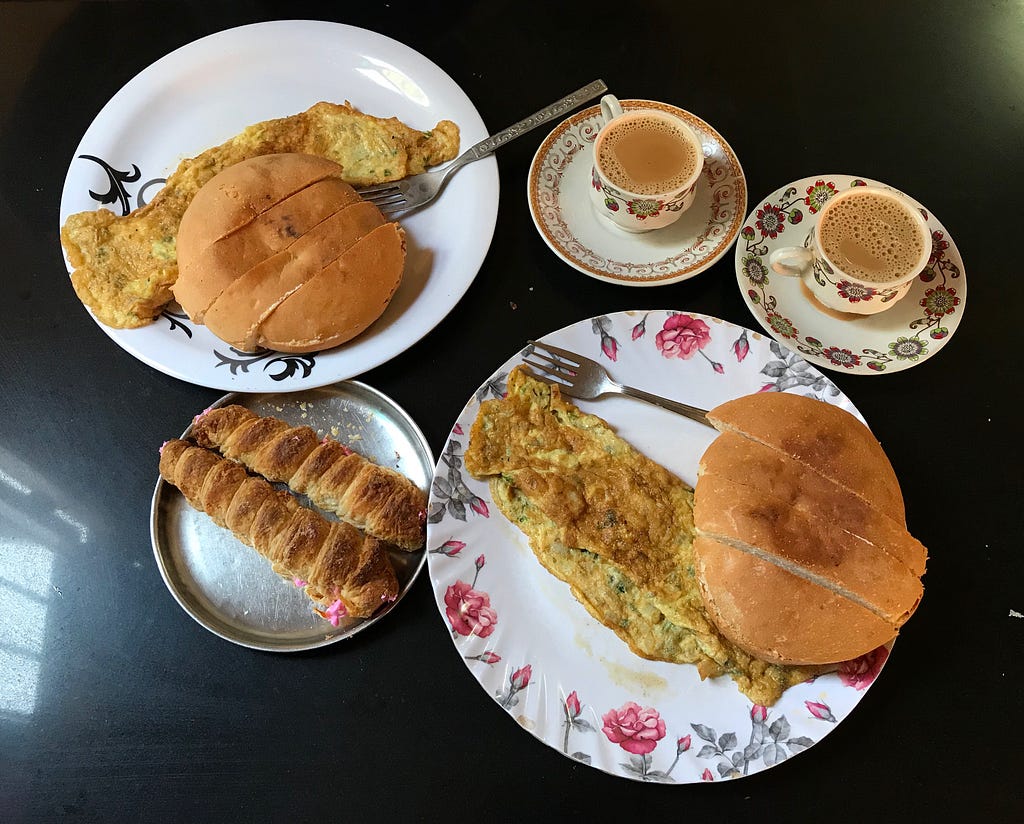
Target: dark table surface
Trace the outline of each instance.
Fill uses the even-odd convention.
[[[1024,176],[1024,11],[1011,0],[965,2],[557,4],[498,1],[442,4],[0,3],[0,520],[0,820],[354,820],[667,819],[827,818],[1023,820],[1021,772],[1024,580],[1020,494],[1021,422],[1015,314],[1024,297],[1014,243],[1022,231],[1014,208]],[[599,76],[620,96],[666,100],[698,114],[726,136],[743,163],[752,204],[789,180],[839,170],[890,182],[930,206],[956,240],[972,282],[963,324],[943,352],[909,371],[873,376],[828,373],[870,422],[902,481],[910,528],[931,550],[925,598],[879,680],[836,731],[802,757],[756,776],[712,786],[669,787],[625,781],[572,762],[521,730],[468,675],[422,577],[394,615],[346,643],[292,656],[254,652],[207,633],[173,602],[158,573],[148,534],[156,446],[222,393],[165,376],[122,351],[98,328],[69,285],[58,241],[58,203],[69,160],[91,119],[120,87],[155,59],[199,37],[244,23],[285,18],[331,19],[390,35],[442,66],[475,103],[489,129],[498,129]],[[491,249],[463,300],[424,340],[359,378],[392,397],[416,420],[437,455],[464,399],[524,341],[581,319],[624,309],[679,308],[758,328],[737,288],[732,252],[692,281],[637,290],[586,278],[551,254],[531,223],[524,180],[544,128],[500,150],[501,205]]]

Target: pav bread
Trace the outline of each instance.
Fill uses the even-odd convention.
[[[864,424],[842,409],[811,398],[781,393],[765,393],[732,400],[708,412],[708,419],[722,432],[703,454],[698,471],[694,507],[696,574],[705,608],[720,631],[734,643],[761,659],[781,664],[827,664],[855,658],[893,639],[920,602],[927,551],[905,528],[903,500],[896,476],[881,447]]]
[[[362,333],[384,312],[401,280],[405,258],[405,232],[395,223],[386,221],[381,212],[342,180],[342,167],[321,157],[299,154],[270,154],[247,159],[220,172],[198,191],[182,218],[177,239],[179,275],[173,287],[174,297],[193,321],[206,324],[210,331],[241,351],[253,351],[261,347],[286,352],[306,352],[334,347]]]

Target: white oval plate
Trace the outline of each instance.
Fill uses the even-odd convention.
[[[399,582],[399,597],[367,619],[347,617],[336,627],[313,612],[313,604],[305,594],[275,573],[265,558],[236,539],[230,531],[215,524],[207,515],[193,508],[174,486],[158,478],[151,506],[151,539],[157,564],[166,586],[179,605],[200,625],[222,638],[249,648],[278,652],[307,650],[349,638],[389,615],[409,590],[424,564],[425,551],[387,550]],[[415,422],[387,396],[361,382],[347,381],[328,387],[287,394],[227,394],[212,405],[240,404],[261,415],[275,416],[294,426],[307,426],[332,437],[380,465],[396,469],[426,491],[434,462],[428,443]],[[192,429],[191,423],[180,436],[187,439]]]
[[[736,154],[720,134],[701,118],[669,104],[646,100],[622,100],[623,109],[658,108],[684,120],[700,135],[706,160],[693,206],[671,225],[648,233],[629,233],[596,214],[586,191],[592,183],[592,145],[602,124],[599,105],[580,111],[559,124],[546,138],[535,154],[527,181],[528,198],[532,219],[545,242],[558,257],[579,271],[599,280],[633,286],[659,286],[684,280],[703,272],[721,258],[737,237],[746,208],[747,194],[745,177]]]
[[[962,258],[947,229],[917,201],[910,197],[925,217],[932,232],[933,251],[928,265],[899,303],[879,314],[860,316],[834,313],[806,296],[800,279],[775,275],[767,263],[772,252],[778,248],[802,244],[811,227],[817,224],[819,210],[835,192],[857,185],[886,186],[870,179],[844,175],[823,175],[797,180],[771,193],[747,218],[736,246],[735,263],[741,294],[757,321],[771,335],[818,366],[840,372],[867,375],[901,371],[923,363],[943,349],[957,329],[966,306],[967,284]]]
[[[635,656],[615,634],[591,617],[562,584],[538,564],[523,534],[505,519],[491,499],[487,484],[474,479],[462,468],[462,456],[481,401],[504,394],[507,373],[522,360],[522,351],[501,365],[479,388],[459,416],[435,471],[428,513],[427,548],[430,579],[440,613],[459,655],[485,691],[529,733],[568,757],[614,775],[641,781],[688,783],[746,776],[776,765],[818,742],[852,711],[888,657],[885,648],[841,667],[840,671],[788,689],[771,709],[752,705],[728,677],[701,682],[694,666],[649,661]],[[760,391],[789,391],[829,401],[861,417],[846,396],[822,373],[766,336],[705,315],[659,311],[618,313],[582,321],[548,335],[540,340],[602,361],[619,381],[707,409],[734,397]],[[699,457],[717,433],[705,426],[629,398],[612,397],[594,402],[577,402],[582,410],[603,417],[630,443],[693,486]],[[645,711],[652,730],[645,752],[628,751],[608,738],[603,727],[632,702]],[[669,321],[692,333],[688,357],[663,357],[658,335]],[[496,620],[490,628],[460,620],[460,605],[470,617],[486,608]]]
[[[318,101],[345,102],[373,116],[396,117],[415,128],[429,129],[444,118],[460,126],[462,147],[472,145],[489,135],[471,100],[443,70],[417,52],[385,36],[351,26],[317,21],[274,21],[227,30],[185,45],[147,67],[115,94],[87,130],[72,159],[61,198],[60,223],[73,213],[97,208],[105,192],[116,198],[110,208],[131,210],[152,197],[179,162],[225,140],[254,122],[299,113]],[[101,328],[123,349],[158,370],[191,383],[229,391],[292,391],[322,386],[363,373],[411,347],[441,321],[469,288],[488,250],[496,222],[499,187],[496,160],[492,156],[471,164],[454,175],[437,201],[400,220],[407,233],[407,259],[403,281],[387,310],[370,329],[349,343],[321,353],[294,355],[271,352],[254,355],[238,352],[177,310],[165,311],[153,324],[137,329]],[[130,180],[116,180],[116,172],[125,172]],[[83,154],[102,160],[111,172]]]

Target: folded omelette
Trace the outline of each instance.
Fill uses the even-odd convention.
[[[503,514],[522,530],[541,565],[570,586],[572,593],[594,617],[614,631],[639,657],[695,665],[702,679],[728,674],[755,704],[772,705],[786,688],[823,671],[822,667],[779,666],[756,660],[721,636],[704,611],[694,574],[693,553],[693,491],[681,480],[622,440],[602,418],[584,413],[562,399],[558,388],[536,379],[521,365],[509,374],[506,397],[483,402],[471,432],[464,465],[475,478],[488,480],[492,497]]]
[[[176,237],[181,218],[197,191],[220,171],[241,161],[261,155],[281,153],[303,153],[327,158],[342,166],[342,180],[354,186],[393,181],[425,171],[427,167],[455,158],[459,145],[459,129],[452,121],[442,120],[429,131],[414,130],[394,117],[384,119],[365,114],[350,106],[320,101],[302,113],[254,124],[223,143],[182,161],[152,201],[128,215],[118,215],[104,208],[70,215],[61,231],[61,240],[73,268],[72,283],[79,297],[106,326],[131,329],[151,323],[173,297],[171,290],[177,276]]]

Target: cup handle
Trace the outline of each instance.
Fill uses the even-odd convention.
[[[601,97],[600,104],[602,117],[605,124],[618,117],[622,116],[623,112],[621,105],[616,96],[612,94],[608,94]]]
[[[769,261],[770,265],[774,272],[780,275],[790,277],[799,277],[811,268],[813,261],[813,254],[809,249],[799,246],[779,248],[770,254]]]

